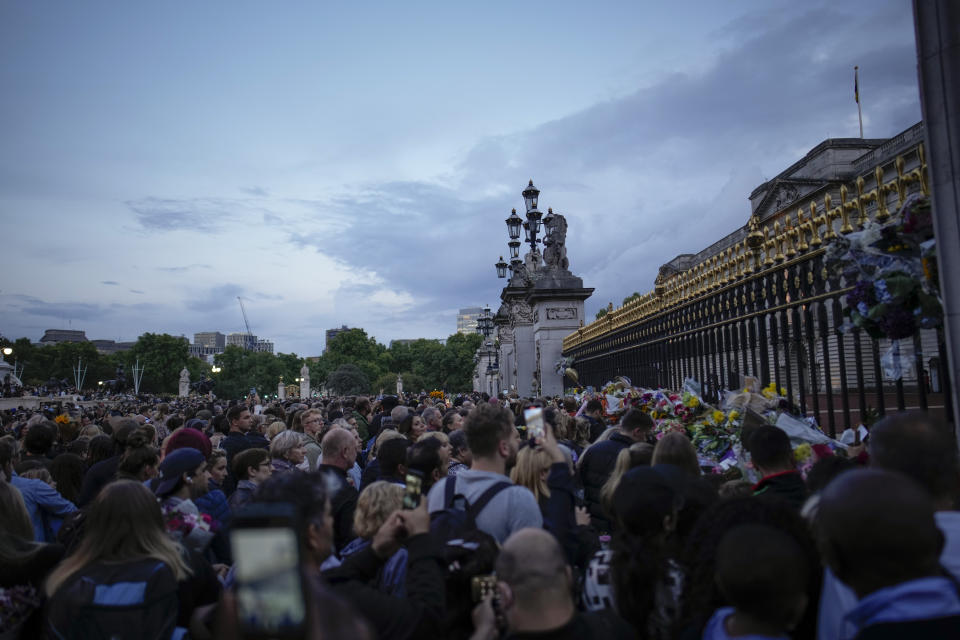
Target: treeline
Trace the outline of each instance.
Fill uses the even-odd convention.
[[[75,381],[74,370],[79,362],[86,371],[83,390],[92,391],[115,379],[118,367],[123,364],[128,389],[133,389],[133,367],[137,361],[144,371],[139,390],[149,393],[178,393],[179,371],[186,365],[193,383],[205,376],[214,379],[216,396],[227,398],[242,398],[253,388],[262,396],[273,396],[282,377],[284,384],[295,384],[305,360],[296,354],[252,352],[231,345],[214,359],[220,372],[214,373],[208,362],[190,356],[188,339],[166,334],[144,333],[130,350],[111,354],[100,354],[91,342],[35,346],[26,338],[10,341],[0,337],[0,348],[8,346],[14,350],[7,360],[23,365],[23,382],[31,387],[64,380],[72,387]],[[443,345],[433,340],[417,340],[410,343],[394,343],[389,349],[361,329],[352,329],[336,335],[322,356],[307,361],[313,390],[324,384],[333,392],[340,394],[395,392],[397,375],[402,375],[405,391],[441,389],[454,392],[471,390],[475,353],[481,342],[480,335],[453,334]]]

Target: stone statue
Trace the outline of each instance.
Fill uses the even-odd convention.
[[[544,261],[548,269],[554,269],[567,271],[569,264],[566,254],[565,243],[567,228],[567,224],[564,216],[559,214],[554,214],[548,244],[543,253]]]
[[[190,388],[190,374],[187,368],[185,367],[180,371],[179,386],[179,397],[185,397],[189,396]]]
[[[401,396],[403,392],[403,384],[402,377],[399,373],[397,378],[396,385],[396,392],[398,396]]]
[[[277,396],[280,401],[284,401],[286,398],[286,388],[284,384],[282,378],[278,384],[278,389]]]
[[[306,399],[310,398],[310,376],[308,367],[305,362],[300,371],[300,395],[301,399]]]

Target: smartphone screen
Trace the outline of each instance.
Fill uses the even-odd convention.
[[[527,429],[528,439],[536,441],[542,440],[545,434],[544,425],[543,409],[538,407],[532,407],[524,411],[524,418]]]
[[[415,509],[420,505],[422,485],[422,475],[419,471],[413,470],[409,470],[406,475],[406,488],[403,500],[403,508],[410,510]]]
[[[301,637],[306,629],[306,609],[299,559],[299,542],[294,528],[275,521],[250,519],[236,522],[231,532],[231,546],[235,561],[236,593],[238,621],[244,637]]]

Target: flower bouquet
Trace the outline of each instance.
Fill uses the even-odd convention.
[[[203,551],[213,538],[216,528],[215,522],[210,515],[182,508],[187,501],[183,501],[177,504],[165,504],[161,507],[166,530],[169,535],[177,541],[194,550]]]
[[[848,330],[856,326],[875,339],[889,338],[893,343],[883,360],[886,376],[894,380],[902,378],[906,370],[899,356],[899,340],[912,337],[921,329],[932,329],[942,325],[943,312],[939,294],[939,278],[936,266],[936,249],[933,233],[930,203],[927,197],[916,194],[908,198],[897,214],[884,223],[867,222],[862,231],[839,237],[827,247],[826,264],[840,278],[842,286],[852,288],[846,295],[844,313],[849,322],[841,329]]]

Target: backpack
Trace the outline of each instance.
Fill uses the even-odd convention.
[[[445,572],[445,583],[447,614],[443,624],[443,636],[450,639],[469,638],[472,632],[471,613],[474,605],[471,592],[472,577],[493,573],[496,559],[499,552],[499,543],[491,535],[476,528],[476,517],[499,492],[515,485],[506,481],[496,483],[483,492],[472,505],[463,495],[456,493],[456,476],[447,479],[444,489],[444,509],[431,515],[430,532],[437,544],[441,545]]]
[[[185,637],[187,630],[176,626],[179,608],[178,585],[173,572],[166,564],[154,558],[119,564],[95,564],[85,568],[73,576],[57,590],[48,603],[47,628],[49,637],[78,639],[97,638],[176,640]]]

